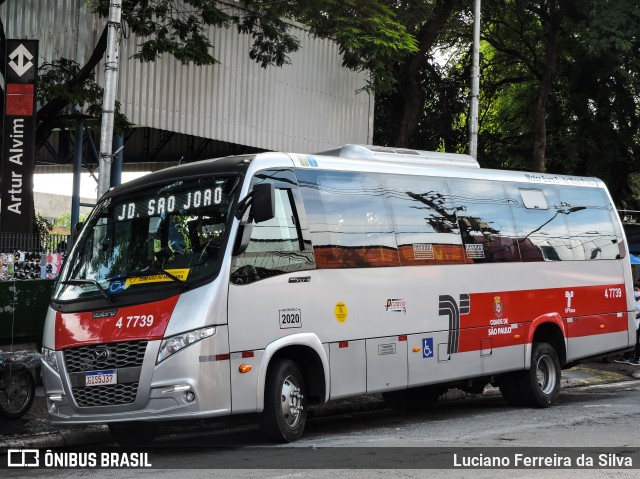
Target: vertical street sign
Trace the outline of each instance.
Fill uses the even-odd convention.
[[[34,213],[33,198],[33,175],[35,163],[36,91],[36,80],[38,49],[38,40],[27,40],[7,39],[7,53],[4,67],[5,89],[5,106],[3,128],[2,163],[2,190],[0,208],[0,232],[31,233]]]

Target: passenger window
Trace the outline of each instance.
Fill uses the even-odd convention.
[[[565,215],[571,238],[574,259],[582,260],[617,259],[620,253],[613,218],[614,213],[604,191],[598,188],[581,188],[571,187],[560,190],[559,194],[561,202],[560,206]]]
[[[399,262],[392,222],[386,204],[383,189],[379,182],[377,175],[368,173],[301,170],[297,174],[309,219],[316,262],[319,268],[347,268],[397,266]]]
[[[457,218],[465,249],[466,261],[475,263],[520,261],[520,257],[512,213],[512,207],[516,204],[506,194],[501,183],[477,180],[455,179],[448,181],[456,211]]]
[[[464,262],[464,251],[455,212],[455,208],[445,180],[440,178],[419,177],[395,175],[383,175],[383,180],[386,194],[392,213],[401,265],[437,264],[452,264]]]
[[[560,261],[573,260],[573,253],[564,213],[558,209],[560,201],[556,192],[556,187],[545,185],[538,188],[532,188],[529,184],[511,185],[505,187],[507,194],[515,204],[513,209],[520,255],[523,262],[547,261]]]
[[[297,192],[290,181],[276,183],[275,198],[275,216],[271,220],[253,224],[249,245],[243,253],[234,257],[232,263],[230,281],[235,284],[247,284],[266,278],[287,273],[311,269],[315,267],[314,257],[310,247],[309,240],[305,239],[308,234],[305,221],[301,220],[296,205],[301,203],[295,200]],[[271,181],[275,178],[269,174],[256,175],[254,184],[267,179]],[[290,171],[289,179],[295,183],[295,178]]]

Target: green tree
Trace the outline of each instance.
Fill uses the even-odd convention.
[[[71,214],[68,210],[53,220],[53,227],[64,228],[70,232],[72,227],[71,220]],[[79,222],[85,222],[87,215],[79,215]]]
[[[528,132],[531,146],[531,170],[542,172],[546,170],[545,160],[547,145],[547,103],[553,91],[559,57],[562,53],[561,38],[561,31],[566,28],[563,24],[568,11],[574,7],[572,0],[561,1],[551,0],[507,0],[499,2],[491,2],[483,13],[483,20],[486,25],[483,29],[483,38],[491,47],[491,66],[493,78],[501,88],[492,91],[501,96],[503,88],[508,91],[512,86],[518,84],[521,88],[508,92],[530,98],[518,98],[517,104],[531,103],[527,110],[531,123],[530,127],[521,128],[519,132]]]
[[[39,214],[35,213],[33,221],[33,233],[43,235],[50,233],[53,228],[52,222],[43,217]]]
[[[461,0],[410,0],[405,2],[386,2],[409,32],[414,35],[418,43],[418,48],[414,53],[396,58],[392,65],[392,70],[395,80],[395,89],[383,92],[377,97],[375,142],[400,147],[416,147],[437,149],[444,137],[449,137],[458,115],[457,108],[446,108],[457,101],[461,91],[456,79],[451,80],[455,75],[448,77],[447,69],[440,66],[436,60],[437,48],[443,46],[454,50],[460,45],[460,38],[468,38],[471,31],[464,33],[463,27],[469,27],[468,6],[470,2]],[[430,114],[436,110],[448,118],[437,118]],[[436,129],[431,129],[423,123],[428,123]],[[436,135],[428,139],[428,133]]]
[[[483,110],[480,137],[483,164],[600,177],[607,183],[617,203],[623,207],[634,196],[628,174],[638,172],[638,147],[639,61],[637,57],[640,22],[640,5],[638,1],[627,2],[580,0],[556,3],[556,9],[563,8],[555,31],[548,9],[553,3],[542,1],[509,0],[490,4],[484,13],[483,30],[481,106]],[[555,67],[548,64],[550,42],[554,44]],[[553,30],[556,39],[548,40]],[[543,89],[545,101],[540,101]]]
[[[640,154],[639,132],[640,128],[640,59],[638,53],[640,46],[640,4],[637,0],[626,2],[596,2],[580,0],[570,20],[574,26],[567,38],[566,56],[572,61],[563,63],[558,70],[558,77],[563,79],[562,87],[565,96],[558,101],[550,116],[552,122],[559,125],[560,132],[554,134],[552,151],[561,165],[553,164],[555,168],[570,168],[573,173],[600,177],[606,182],[619,207],[633,207],[634,193],[631,175],[640,172],[640,165],[637,159]]]

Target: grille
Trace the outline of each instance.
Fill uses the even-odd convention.
[[[132,383],[130,384],[124,384],[84,387],[78,387],[72,388],[73,395],[79,407],[103,406],[125,404],[134,402],[138,387],[138,383]]]
[[[142,365],[148,341],[129,341],[105,344],[84,346],[69,349],[64,352],[66,366],[69,373],[88,371],[99,369],[133,367]]]

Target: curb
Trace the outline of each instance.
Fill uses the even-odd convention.
[[[0,449],[56,448],[91,445],[114,441],[106,425],[92,425],[90,426],[68,426],[54,432],[45,432],[22,436],[17,435],[8,437],[0,441]],[[380,394],[355,396],[347,399],[309,407],[309,418],[320,418],[325,416],[382,410],[388,407]],[[627,374],[579,366],[562,372],[561,389],[590,386],[588,385],[622,382],[627,382],[631,378],[640,379],[640,369]],[[480,396],[495,396],[501,394],[498,388],[488,385],[481,395],[467,393],[459,389],[450,389],[440,397],[439,401],[454,401],[468,399]],[[44,397],[36,397],[36,401],[44,401]]]
[[[23,437],[13,437],[8,441],[0,441],[0,449],[51,448],[58,448],[74,446],[83,446],[112,441],[114,441],[106,426],[95,426],[90,430],[85,430],[80,432],[72,430],[66,430],[49,433],[44,433]]]

